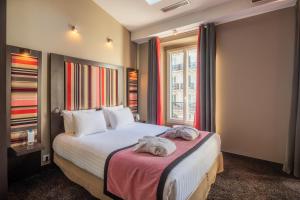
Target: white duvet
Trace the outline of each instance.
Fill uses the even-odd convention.
[[[157,135],[167,130],[167,127],[140,123],[134,123],[117,130],[109,130],[106,132],[80,137],[74,137],[67,134],[61,134],[56,137],[53,143],[53,149],[58,155],[71,162],[81,168],[102,179],[104,178],[104,168],[106,159],[109,154],[115,150],[137,143],[138,139],[148,135],[151,136]],[[164,190],[164,200],[183,200],[188,199],[191,194],[196,190],[198,186],[205,177],[207,172],[213,164],[220,152],[220,138],[218,134],[215,134],[204,143],[200,148],[182,161],[171,171],[167,179]]]

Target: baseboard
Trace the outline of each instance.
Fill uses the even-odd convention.
[[[221,151],[225,154],[227,154],[233,157],[235,157],[243,159],[252,160],[258,162],[265,163],[263,164],[269,165],[273,167],[275,167],[281,170],[282,170],[283,164],[270,161],[265,160],[252,157],[238,154],[233,153],[224,151]]]

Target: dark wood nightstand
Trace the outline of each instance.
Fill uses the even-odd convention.
[[[8,150],[8,175],[9,183],[23,178],[28,177],[40,171],[41,167],[41,151],[44,147],[39,143],[35,143],[32,145],[23,145],[14,147],[10,147]]]

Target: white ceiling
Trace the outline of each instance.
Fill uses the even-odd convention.
[[[233,1],[231,0],[190,0],[190,4],[171,11],[166,13],[163,12],[159,9],[168,6],[181,0],[162,0],[157,3],[150,5],[144,0],[92,0],[97,4],[103,9],[107,12],[129,30],[133,31],[152,24],[162,21],[170,19],[179,17],[191,12],[199,11],[204,10],[211,7],[219,5],[226,2]]]
[[[161,0],[151,6],[144,0],[92,0],[108,13],[129,30],[131,31],[131,40],[140,43],[146,42],[150,38],[154,36],[165,37],[170,36],[174,34],[174,29],[178,33],[189,32],[198,28],[199,24],[213,22],[217,24],[224,23],[244,18],[293,6],[295,5],[297,0],[263,0],[256,3],[252,3],[252,0],[188,0],[192,3],[188,5],[166,13],[160,11],[160,9],[169,5],[181,1],[179,0]]]

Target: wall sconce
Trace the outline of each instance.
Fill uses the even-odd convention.
[[[29,49],[24,48],[20,48],[20,52],[19,50],[20,54],[22,54],[23,56],[27,56],[31,55],[31,50]]]
[[[71,31],[75,33],[78,33],[78,29],[76,25],[71,25]]]
[[[179,33],[178,32],[175,28],[173,31],[173,36],[175,36]]]
[[[107,37],[106,41],[107,39],[107,45],[110,45],[108,46],[112,45],[113,41],[111,38]]]

